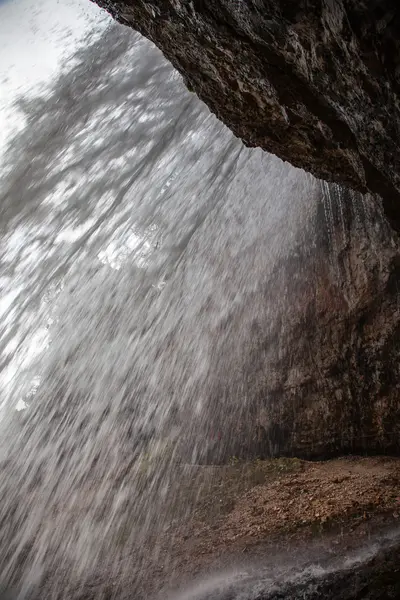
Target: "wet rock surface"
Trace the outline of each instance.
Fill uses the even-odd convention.
[[[400,320],[399,302],[400,280],[398,244],[375,198],[351,193],[334,186],[322,186],[316,210],[295,240],[291,254],[276,262],[259,289],[256,300],[252,294],[248,301],[258,307],[249,312],[248,305],[232,308],[229,321],[221,323],[221,336],[225,334],[224,345],[234,367],[229,372],[221,370],[216,359],[210,400],[213,410],[212,426],[204,436],[214,438],[207,459],[214,460],[231,456],[291,456],[322,459],[347,453],[398,453],[400,434],[399,370],[400,340],[399,332]],[[240,405],[239,390],[253,402],[243,404],[239,421],[228,411],[229,404]],[[246,332],[239,347],[234,332],[240,327]]]
[[[398,561],[399,546],[395,545],[388,550],[377,552],[376,556],[365,562],[344,568],[334,572],[327,572],[316,575],[310,574],[298,574],[293,581],[272,583],[270,579],[264,580],[262,576],[246,582],[229,586],[225,589],[213,591],[208,590],[205,594],[188,595],[179,600],[225,600],[370,600],[381,600],[397,599],[400,594],[400,572]]]
[[[182,74],[187,84],[232,131],[248,145],[260,147],[325,180],[335,181],[363,192],[370,191],[382,195],[386,213],[396,227],[400,227],[400,156],[398,143],[400,118],[399,95],[400,10],[395,0],[282,1],[278,0],[95,0],[123,24],[133,27],[155,43]]]

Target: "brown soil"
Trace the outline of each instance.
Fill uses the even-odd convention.
[[[165,533],[168,543],[158,540],[157,562],[153,565],[155,580],[160,584],[165,572],[191,576],[229,556],[236,556],[241,553],[252,554],[259,546],[279,543],[280,548],[323,535],[336,535],[335,545],[350,535],[358,537],[368,535],[373,524],[400,524],[400,459],[383,457],[373,458],[349,457],[325,462],[308,462],[295,459],[281,459],[234,464],[221,467],[205,466],[193,467],[193,474],[181,491],[181,497],[196,488],[198,497],[195,511],[190,522],[173,522]]]
[[[183,588],[197,578],[235,565],[264,563],[273,560],[280,565],[298,557],[319,562],[323,554],[340,559],[375,538],[380,542],[387,532],[400,531],[400,458],[378,457],[370,458],[348,457],[326,462],[309,462],[293,459],[256,460],[249,462],[232,461],[230,465],[174,465],[174,483],[156,507],[155,516],[162,515],[145,538],[132,534],[132,517],[127,513],[127,521],[110,546],[110,556],[115,557],[120,551],[122,580],[118,575],[118,569],[112,563],[113,578],[107,577],[110,570],[108,563],[84,586],[72,583],[70,597],[85,600],[100,599],[99,589],[110,589],[109,597],[130,598],[133,589],[135,600],[170,597],[168,592]],[[40,597],[51,597],[46,587]],[[147,518],[152,522],[153,512]]]

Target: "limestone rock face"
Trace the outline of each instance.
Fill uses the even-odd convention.
[[[259,397],[258,407],[265,406],[264,423],[261,410],[259,420],[261,437],[264,441],[264,450],[257,450],[261,454],[291,454],[322,458],[333,454],[375,452],[398,453],[400,405],[399,397],[400,321],[400,271],[399,250],[390,234],[390,229],[377,208],[372,197],[364,197],[329,186],[314,218],[315,238],[311,234],[310,246],[300,244],[289,260],[275,267],[268,294],[270,303],[278,308],[270,339],[279,339],[279,352],[264,338],[263,345],[267,367],[266,387]],[[253,367],[263,360],[253,353]]]
[[[228,356],[236,357],[228,371],[215,367],[214,386],[210,395],[210,410],[214,423],[222,432],[221,442],[214,444],[213,451],[220,449],[222,460],[229,456],[275,456],[282,455],[324,459],[334,455],[374,453],[398,454],[400,434],[399,366],[400,362],[400,262],[399,247],[383,214],[377,198],[346,191],[333,184],[326,184],[306,227],[301,231],[290,254],[277,261],[256,300],[250,296],[239,308],[232,309],[231,323],[232,335],[226,337],[222,347]],[[235,332],[242,330],[241,343],[235,342]],[[239,389],[243,389],[241,411],[231,408],[240,406]],[[221,325],[220,339],[225,334]]]
[[[338,182],[363,192],[370,191],[382,195],[386,213],[396,226],[400,226],[400,155],[398,142],[400,133],[400,8],[396,0],[95,0],[120,22],[136,29],[156,44],[184,77],[186,83],[246,145],[260,147],[325,180]]]

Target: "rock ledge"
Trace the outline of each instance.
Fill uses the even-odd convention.
[[[121,23],[133,27],[156,44],[184,77],[186,83],[233,132],[249,146],[260,147],[325,180],[341,183],[363,192],[370,191],[382,196],[387,216],[396,228],[400,228],[400,156],[398,144],[400,121],[400,10],[396,0],[111,0],[95,0]]]

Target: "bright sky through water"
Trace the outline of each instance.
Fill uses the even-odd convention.
[[[13,138],[26,124],[23,113],[16,104],[19,97],[45,96],[51,93],[51,83],[64,71],[68,71],[73,65],[71,58],[76,50],[87,45],[100,35],[110,21],[108,15],[88,0],[0,0],[0,193],[2,179],[5,174],[4,154],[13,144]],[[4,327],[7,319],[12,322],[14,313],[20,307],[21,301],[18,296],[22,289],[16,282],[4,284],[7,291],[0,294],[0,314]],[[16,359],[10,363],[6,369],[2,369],[0,378],[3,394],[7,396],[6,390],[21,369],[21,361]],[[35,356],[36,348],[40,349],[48,343],[48,332],[42,327],[33,338],[24,354]],[[5,351],[16,354],[17,337],[13,337]],[[17,229],[14,233],[16,248],[25,245],[25,240],[19,238]],[[26,404],[21,400],[16,409],[24,408]],[[2,407],[3,397],[0,403]]]
[[[108,16],[89,0],[0,0],[0,154],[4,151],[5,143],[25,124],[22,114],[13,106],[17,97],[29,93],[43,93],[48,83],[63,69],[68,67],[68,59],[91,32],[100,33],[108,22]]]

